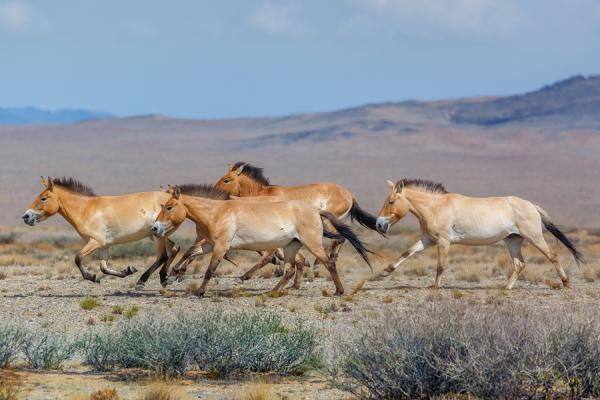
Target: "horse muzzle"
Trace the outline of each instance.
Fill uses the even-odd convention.
[[[21,217],[26,224],[30,226],[34,226],[39,220],[40,216],[40,214],[32,210],[27,210]]]
[[[152,225],[151,230],[153,234],[154,235],[158,237],[164,237],[166,233],[167,230],[165,224],[164,224],[160,222],[156,222]]]
[[[388,218],[384,217],[378,217],[376,221],[376,227],[377,231],[384,234],[388,232],[390,227],[391,226]]]

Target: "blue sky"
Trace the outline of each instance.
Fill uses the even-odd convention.
[[[70,1],[0,0],[0,107],[30,105],[51,109],[69,107],[86,108],[126,115],[157,113],[198,118],[271,115],[330,110],[373,102],[456,97],[472,95],[518,93],[577,74],[600,74],[600,0],[356,0],[306,1],[266,0],[178,1],[136,0]]]

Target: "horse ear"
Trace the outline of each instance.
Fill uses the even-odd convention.
[[[401,193],[403,190],[404,186],[404,182],[403,180],[399,180],[396,185],[396,189],[395,189],[397,193]]]
[[[391,189],[394,189],[395,185],[395,183],[390,180],[387,180],[387,182]]]
[[[43,186],[47,188],[47,182],[46,177],[45,179],[42,175],[41,177],[41,182]]]
[[[227,164],[228,172],[231,172],[233,168],[233,165],[231,164]]]
[[[235,173],[236,175],[240,175],[242,173],[245,166],[245,164],[243,164],[235,170]]]
[[[48,190],[53,191],[54,187],[54,184],[52,179],[49,175],[47,179],[47,184],[46,186]]]
[[[178,200],[180,198],[181,192],[180,188],[179,186],[175,186],[175,188],[174,192],[173,197]]]

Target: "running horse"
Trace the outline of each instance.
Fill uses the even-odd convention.
[[[42,178],[43,190],[35,199],[28,210],[22,216],[23,221],[31,227],[58,213],[69,223],[86,242],[75,258],[75,263],[85,280],[100,283],[100,278],[84,269],[83,259],[98,250],[100,257],[100,270],[105,274],[123,278],[137,272],[135,268],[130,266],[118,272],[108,267],[109,249],[112,245],[124,244],[150,237],[156,244],[156,260],[140,278],[136,286],[143,287],[148,278],[162,264],[160,275],[162,284],[166,285],[168,268],[179,251],[179,247],[171,241],[153,239],[150,229],[163,204],[171,197],[167,192],[143,192],[117,196],[97,196],[91,188],[72,178],[48,179]]]
[[[238,162],[229,167],[227,173],[217,181],[216,186],[233,196],[246,197],[273,197],[279,200],[295,200],[304,201],[318,210],[327,211],[339,219],[349,216],[363,226],[376,231],[376,218],[361,208],[354,196],[349,190],[340,185],[333,183],[316,183],[297,186],[287,186],[271,185],[269,181],[264,175],[262,169],[245,162]],[[243,280],[249,279],[253,273],[273,260],[276,249],[265,254],[257,264],[239,278]],[[345,239],[341,237],[331,241],[328,251],[329,257],[337,258]],[[331,228],[328,222],[326,222],[327,227]]]
[[[272,291],[279,293],[295,273],[295,284],[299,284],[302,276],[302,266],[297,264],[293,267],[297,251],[303,246],[320,260],[327,268],[336,287],[336,295],[341,295],[344,291],[335,263],[335,259],[327,254],[322,243],[323,236],[339,240],[343,238],[349,241],[364,260],[371,267],[366,248],[350,228],[337,219],[335,215],[327,211],[320,211],[302,201],[268,202],[240,201],[226,200],[228,194],[213,186],[207,185],[186,185],[185,190],[195,195],[183,194],[179,185],[173,188],[171,198],[166,202],[152,227],[153,234],[161,238],[172,235],[187,217],[196,224],[197,240],[193,247],[199,245],[204,253],[212,251],[212,256],[203,281],[195,294],[200,297],[204,295],[207,285],[220,262],[229,250],[271,251],[283,247],[284,259],[284,275]],[[328,220],[337,232],[329,232],[324,226],[322,218]]]
[[[440,285],[441,276],[445,268],[448,251],[451,244],[456,243],[466,245],[488,245],[503,240],[507,247],[514,265],[514,269],[506,284],[506,289],[511,289],[525,267],[521,249],[524,242],[528,241],[544,255],[554,266],[564,286],[570,287],[569,278],[559,262],[556,253],[550,249],[543,236],[543,226],[570,251],[578,264],[583,261],[583,257],[572,242],[551,221],[546,211],[529,201],[514,196],[475,198],[447,192],[442,184],[420,179],[403,179],[396,182],[387,181],[391,189],[384,202],[377,219],[377,229],[382,233],[387,233],[392,226],[410,212],[420,221],[421,238],[401,256],[397,262],[388,266],[383,274],[391,273],[408,258],[432,246],[437,245],[438,261],[435,282],[431,287],[437,289]]]

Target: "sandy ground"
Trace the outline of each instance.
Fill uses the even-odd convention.
[[[424,288],[433,282],[437,253],[434,248],[408,261],[389,277],[380,279],[347,247],[337,261],[347,293],[341,297],[333,297],[334,286],[323,267],[307,268],[301,290],[289,290],[285,296],[273,299],[265,294],[278,282],[271,266],[251,280],[239,285],[235,280],[256,258],[254,254],[238,253],[234,256],[239,268],[226,263],[221,265],[218,277],[211,282],[206,297],[199,299],[188,293],[189,286],[200,283],[207,259],[196,261],[186,280],[162,290],[157,276],[153,276],[143,290],[133,287],[140,273],[124,279],[105,277],[100,284],[83,281],[72,263],[71,248],[59,250],[43,247],[38,260],[28,260],[17,254],[15,259],[32,265],[0,265],[0,316],[4,319],[17,319],[31,326],[49,327],[74,335],[118,322],[119,314],[114,322],[105,321],[113,306],[138,307],[140,312],[133,318],[197,310],[217,304],[228,309],[246,310],[250,309],[281,314],[285,318],[301,318],[314,325],[323,333],[325,348],[335,346],[336,341],[351,334],[355,325],[402,309],[417,312],[428,302],[445,301],[463,301],[469,304],[487,304],[518,303],[537,308],[551,308],[559,304],[573,306],[600,304],[600,237],[594,232],[581,231],[570,233],[577,241],[587,259],[587,264],[577,267],[566,250],[560,249],[560,257],[572,279],[573,289],[555,289],[560,282],[552,266],[529,246],[524,253],[529,262],[525,272],[512,291],[502,289],[510,263],[502,245],[475,248],[458,246],[452,247],[442,289],[437,291]],[[148,378],[137,378],[139,374],[125,371],[109,374],[91,373],[89,368],[76,361],[64,366],[64,371],[47,373],[29,372],[17,367],[16,371],[27,399],[86,398],[92,391],[105,387],[115,387],[124,398],[136,398],[142,388],[149,384]],[[305,376],[289,378],[262,376],[250,376],[228,381],[212,380],[198,374],[188,376],[173,383],[185,398],[218,399],[232,398],[235,391],[257,379],[270,382],[274,398],[299,399],[348,399],[349,394],[331,388],[326,376],[313,372]],[[380,271],[418,236],[413,230],[408,230],[384,240],[372,235],[365,236],[379,256],[374,259],[375,272]],[[134,265],[140,270],[151,258],[113,259],[112,266]],[[101,305],[87,312],[80,307],[80,301],[87,296],[95,297]],[[11,252],[16,243],[2,248],[3,256]],[[87,268],[97,270],[97,261],[89,260]]]

